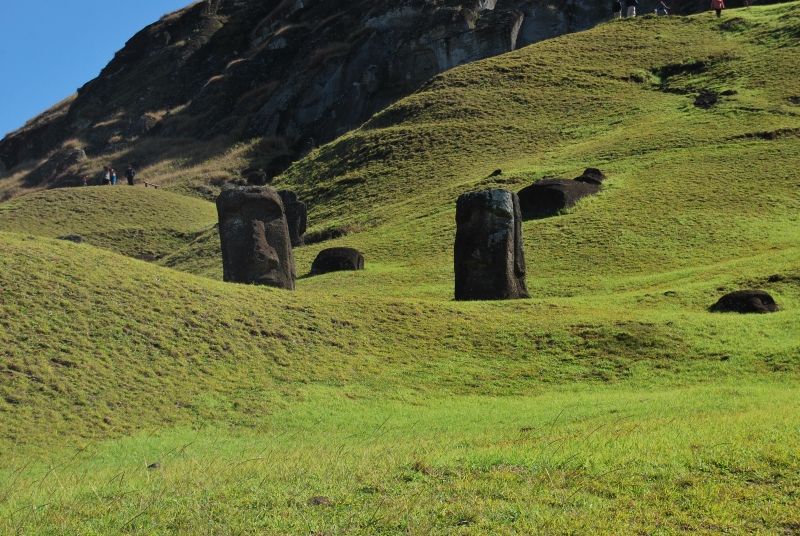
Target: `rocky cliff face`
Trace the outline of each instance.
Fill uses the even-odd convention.
[[[8,173],[24,162],[52,157],[63,163],[66,151],[83,151],[91,158],[132,146],[148,138],[188,138],[200,140],[221,137],[233,141],[258,137],[271,138],[280,149],[267,167],[267,175],[274,175],[310,147],[328,141],[357,126],[388,104],[410,93],[434,75],[458,65],[505,52],[550,37],[588,27],[608,17],[608,0],[205,0],[166,17],[135,35],[96,79],[83,86],[75,97],[0,141],[0,174]],[[70,168],[62,165],[42,165],[25,180],[29,186],[57,185],[69,180]]]

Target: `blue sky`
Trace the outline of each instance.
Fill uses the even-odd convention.
[[[0,0],[0,137],[20,127],[29,119],[75,92],[81,85],[97,76],[100,71],[135,33],[165,14],[190,4],[193,0]]]

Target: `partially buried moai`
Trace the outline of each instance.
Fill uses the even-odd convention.
[[[455,296],[457,300],[484,300],[528,298],[525,278],[526,270],[522,240],[520,204],[516,194],[502,189],[493,189],[484,191],[467,193],[460,196],[457,201],[456,220],[457,226],[454,256],[455,280]]]
[[[226,190],[221,193],[216,202],[219,216],[219,230],[222,248],[223,266],[224,281],[272,286],[287,289],[295,289],[295,268],[290,237],[283,204],[278,193],[272,188],[246,187]]]
[[[294,248],[303,245],[303,236],[307,229],[307,208],[305,203],[299,201],[295,192],[288,190],[277,191],[283,202],[292,245]]]

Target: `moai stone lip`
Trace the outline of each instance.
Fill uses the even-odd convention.
[[[517,195],[501,188],[476,192],[462,194],[457,201],[456,219],[457,227],[454,252],[455,290],[455,300],[491,300],[529,298],[525,280],[526,268],[522,240],[520,205]]]
[[[224,190],[217,199],[217,204],[223,263],[223,277],[225,281],[270,286],[294,290],[296,275],[289,231],[281,198],[273,188],[245,187]]]

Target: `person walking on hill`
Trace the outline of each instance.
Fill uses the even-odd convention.
[[[725,0],[711,0],[711,9],[715,11],[716,13],[716,17],[720,19],[722,11],[726,7],[724,1]]]
[[[118,179],[116,170],[112,168],[111,171],[111,185],[116,185]]]
[[[111,183],[111,168],[109,167],[105,167],[103,176],[102,181],[102,185],[110,185]]]
[[[614,0],[612,6],[612,18],[615,19],[621,19],[622,17],[622,4],[621,0]]]
[[[626,14],[627,18],[635,18],[636,16],[636,10],[638,5],[638,1],[636,0],[627,0],[626,3],[627,8],[627,12]]]
[[[126,176],[127,182],[129,186],[134,186],[136,171],[133,165],[128,165],[126,172]]]
[[[670,8],[665,3],[663,0],[661,0],[657,5],[655,12],[656,15],[659,15],[668,16]]]

